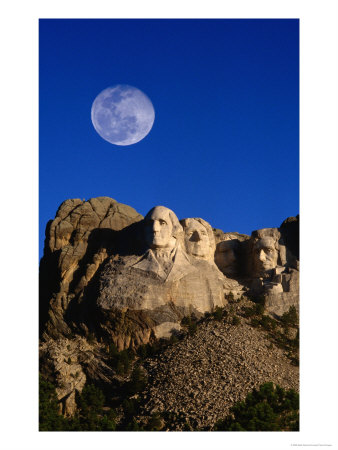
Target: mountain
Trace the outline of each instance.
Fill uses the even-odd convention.
[[[271,382],[284,388],[298,390],[299,229],[299,217],[286,219],[279,228],[256,229],[250,236],[215,229],[201,218],[178,219],[174,212],[163,206],[153,207],[144,218],[132,208],[108,197],[99,197],[88,200],[70,199],[62,203],[53,219],[47,224],[44,253],[40,266],[40,369],[43,379],[53,384],[60,414],[73,423],[81,412],[83,398],[90,386],[101,389],[106,397],[105,411],[114,411],[117,429],[145,426],[154,420],[161,429],[212,429],[215,423],[224,418],[234,404],[263,383]]]

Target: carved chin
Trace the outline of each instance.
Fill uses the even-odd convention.
[[[190,252],[193,256],[204,257],[206,258],[207,256],[207,254],[205,250],[200,248],[194,248],[190,250]]]
[[[203,258],[207,258],[207,255],[203,254],[205,253],[201,254],[197,253],[192,253],[192,255],[198,257]]]
[[[274,268],[275,266],[273,264],[267,263],[269,264],[261,264],[257,265],[256,270],[259,273],[264,274],[265,272],[270,270]]]
[[[151,247],[154,248],[164,248],[169,247],[169,243],[168,241],[158,237],[154,237],[152,241],[151,242]]]

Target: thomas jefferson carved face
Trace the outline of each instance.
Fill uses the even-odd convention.
[[[187,253],[202,259],[213,260],[214,246],[214,241],[213,236],[210,236],[210,232],[212,234],[211,226],[209,233],[207,227],[210,226],[206,223],[201,223],[202,219],[184,219],[183,221],[185,246]]]
[[[175,237],[173,236],[174,232],[174,225],[172,221],[171,215],[172,211],[165,207],[161,206],[158,206],[149,211],[145,218],[145,239],[148,246],[153,249],[165,248],[170,249],[175,247],[176,241]],[[178,224],[179,226],[178,220],[176,218]]]
[[[256,275],[263,275],[265,272],[274,268],[277,266],[278,255],[278,251],[276,247],[276,242],[274,238],[270,237],[263,237],[255,242],[253,249],[253,265],[254,271]]]

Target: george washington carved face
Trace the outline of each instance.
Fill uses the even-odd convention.
[[[174,248],[176,244],[176,240],[177,232],[182,229],[176,216],[170,209],[162,206],[157,206],[148,212],[145,218],[145,239],[148,246],[153,249],[157,249],[161,248],[168,249]]]

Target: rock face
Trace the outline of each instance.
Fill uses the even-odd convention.
[[[112,369],[104,362],[107,357],[104,346],[98,344],[94,345],[89,344],[87,340],[78,336],[73,339],[60,338],[56,340],[48,339],[41,344],[40,349],[40,370],[52,382],[57,384],[56,392],[60,405],[60,412],[66,416],[72,416],[76,410],[76,405],[75,398],[76,392],[81,392],[88,378],[92,381],[103,383],[110,383],[114,375]]]
[[[81,391],[88,378],[108,384],[113,374],[105,361],[103,349],[113,343],[120,349],[134,348],[160,338],[167,338],[180,333],[182,317],[193,315],[198,318],[228,304],[228,298],[239,299],[245,295],[264,296],[267,313],[280,316],[292,306],[298,307],[299,256],[297,243],[299,218],[288,218],[280,227],[254,231],[250,236],[216,230],[201,218],[189,218],[179,221],[174,212],[163,206],[153,207],[144,218],[132,208],[107,197],[98,197],[86,201],[78,199],[65,200],[59,208],[54,219],[47,224],[44,254],[40,267],[40,303],[41,367],[43,372],[56,379],[58,386],[57,393],[64,415],[73,415],[75,408],[75,392]]]
[[[206,312],[211,312],[218,306],[224,306],[226,302],[223,291],[223,277],[210,257],[210,247],[215,246],[212,234],[205,244],[199,245],[198,236],[192,244],[199,255],[188,254],[182,244],[183,229],[174,213],[167,208],[161,206],[152,209],[145,217],[143,231],[145,250],[141,256],[131,256],[118,261],[112,258],[106,264],[99,284],[97,305],[101,314],[101,330],[106,338],[112,339],[120,349],[130,346],[134,347],[142,343],[147,343],[152,335],[156,338],[167,337],[180,330],[180,321],[185,316],[194,314],[198,318]],[[115,325],[117,316],[121,317],[121,324]]]
[[[249,241],[251,258],[250,269],[252,278],[251,283],[251,289],[253,293],[264,295],[266,308],[269,313],[280,316],[289,310],[290,306],[295,306],[298,311],[299,307],[299,263],[296,256],[292,252],[290,248],[286,246],[279,228],[268,228],[259,230],[253,232]],[[284,227],[284,235],[287,233]]]
[[[72,307],[72,302],[80,301],[86,288],[105,259],[115,250],[121,246],[117,231],[127,230],[130,225],[138,222],[144,218],[131,207],[119,203],[109,197],[97,197],[84,202],[79,199],[67,200],[61,204],[54,220],[49,222],[47,226],[44,254],[40,267],[40,302],[41,332],[48,336],[57,338],[61,335],[69,335],[72,331],[65,316]]]

